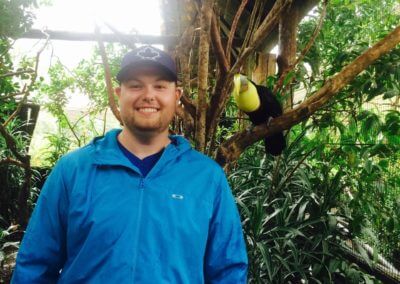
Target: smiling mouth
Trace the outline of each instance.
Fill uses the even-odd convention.
[[[144,113],[153,113],[158,112],[158,109],[156,108],[151,108],[147,107],[145,108],[137,108],[138,111]]]

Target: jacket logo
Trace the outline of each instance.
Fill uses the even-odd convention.
[[[174,199],[176,199],[180,200],[184,199],[184,196],[182,195],[177,194],[173,194],[170,196]]]

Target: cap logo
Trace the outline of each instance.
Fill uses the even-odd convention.
[[[159,52],[151,47],[147,47],[141,50],[136,53],[137,56],[142,59],[149,60],[157,61],[158,58],[161,58],[161,56]]]
[[[145,45],[126,53],[122,59],[120,69],[116,77],[119,82],[123,82],[129,74],[129,71],[143,64],[149,64],[154,65],[153,67],[161,68],[164,73],[165,71],[165,76],[168,80],[175,81],[177,80],[177,73],[175,63],[173,59],[164,51],[149,45]]]

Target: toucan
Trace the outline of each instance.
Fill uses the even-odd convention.
[[[236,103],[239,109],[246,113],[253,125],[259,125],[265,123],[269,123],[270,119],[282,115],[282,108],[279,102],[270,89],[264,86],[257,85],[242,74],[235,74],[234,77],[233,88],[232,92]],[[274,156],[280,155],[286,146],[286,141],[283,132],[279,132],[265,138],[264,137],[265,151]]]

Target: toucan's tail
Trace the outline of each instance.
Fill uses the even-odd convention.
[[[286,146],[286,141],[284,136],[282,132],[274,134],[273,135],[268,137],[264,139],[265,149],[266,152],[274,156],[280,155]]]

